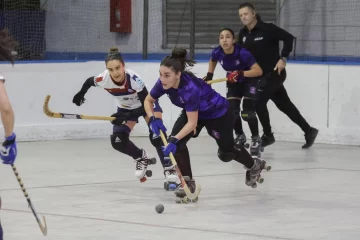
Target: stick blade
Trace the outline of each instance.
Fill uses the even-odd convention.
[[[39,226],[44,236],[48,235],[47,234],[47,226],[45,217],[43,215],[43,226],[40,222],[39,225]]]
[[[43,111],[45,114],[46,115],[49,117],[53,117],[54,116],[53,112],[51,112],[48,106],[51,96],[52,95],[47,95],[45,98],[43,107]]]

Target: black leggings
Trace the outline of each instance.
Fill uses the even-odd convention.
[[[174,156],[181,171],[184,176],[188,176],[192,178],[192,174],[189,153],[187,147],[187,143],[190,139],[199,135],[204,126],[207,130],[208,134],[215,140],[219,148],[218,152],[233,154],[234,158],[237,162],[241,163],[247,167],[247,168],[251,168],[253,164],[253,160],[250,154],[243,148],[238,152],[234,147],[234,143],[233,128],[229,127],[233,125],[233,119],[232,110],[230,106],[226,113],[222,116],[218,118],[209,120],[199,120],[197,126],[196,130],[196,134],[191,133],[186,136],[177,143],[177,150]],[[175,136],[185,125],[187,122],[187,116],[185,111],[183,110],[174,125],[170,136]]]
[[[265,76],[266,80],[266,84],[260,92],[258,98],[257,105],[256,109],[258,117],[263,127],[263,130],[266,135],[271,135],[272,133],[269,114],[267,107],[267,102],[271,99],[280,111],[281,111],[285,114],[306,133],[310,130],[310,126],[293,103],[291,101],[283,84],[286,78],[286,70],[284,69],[279,76],[278,71],[274,71]]]
[[[237,135],[243,134],[242,121],[240,115],[241,112],[242,119],[248,123],[252,136],[259,136],[258,124],[258,120],[256,116],[256,103],[258,96],[258,91],[262,84],[262,78],[248,78],[245,82],[239,83],[231,83],[227,82],[227,92],[226,96],[233,110],[234,120],[234,130]],[[243,109],[244,110],[240,111],[241,100],[243,99]]]

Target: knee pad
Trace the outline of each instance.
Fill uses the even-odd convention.
[[[243,111],[241,111],[241,116],[244,121],[248,121],[256,118],[256,102],[255,100],[246,98],[243,102]]]
[[[223,152],[219,147],[218,152],[218,156],[221,161],[225,162],[229,162],[235,159],[236,155],[232,152]]]
[[[164,145],[160,136],[153,135],[155,134],[150,130],[149,134],[149,138],[152,145],[156,148],[161,148],[161,146],[165,146]],[[166,133],[165,132],[164,135],[166,139],[167,137]]]
[[[113,133],[115,134],[111,135],[111,141],[112,147],[116,150],[121,151],[119,152],[124,152],[129,141],[129,135],[124,133]]]

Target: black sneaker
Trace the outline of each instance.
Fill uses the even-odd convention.
[[[311,127],[309,131],[304,135],[305,137],[306,143],[301,147],[304,149],[310,148],[313,144],[317,136],[319,131],[316,129]]]

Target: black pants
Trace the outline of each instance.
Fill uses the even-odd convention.
[[[264,134],[271,135],[272,133],[269,114],[267,107],[267,102],[271,99],[280,111],[281,111],[285,114],[306,133],[310,130],[310,126],[300,113],[296,107],[291,101],[283,84],[286,78],[286,70],[284,69],[279,76],[277,70],[264,76],[266,80],[265,86],[261,89],[258,98],[257,105],[256,109],[258,117],[263,127]]]
[[[262,84],[262,78],[248,78],[245,82],[239,83],[231,83],[227,82],[227,92],[226,96],[230,104],[233,111],[234,119],[234,130],[237,135],[243,134],[242,121],[240,116],[242,116],[243,120],[248,122],[249,127],[253,137],[259,135],[258,124],[258,120],[256,117],[256,103],[258,96],[258,91]],[[240,111],[241,100],[243,98],[242,111]],[[249,117],[243,117],[247,115]]]
[[[230,106],[226,113],[222,116],[218,118],[209,120],[199,120],[197,126],[196,130],[196,134],[192,133],[189,134],[180,140],[177,144],[177,150],[174,156],[181,171],[183,176],[188,176],[192,178],[192,174],[190,162],[190,158],[189,153],[187,147],[187,142],[192,138],[196,138],[200,134],[201,130],[205,127],[208,133],[216,142],[218,146],[218,152],[233,154],[235,160],[249,168],[251,168],[253,164],[253,160],[251,156],[244,148],[240,151],[235,150],[234,146],[234,142],[233,129],[228,126],[232,126],[234,120],[233,119],[232,110]],[[174,136],[184,127],[188,120],[187,117],[186,112],[183,110],[174,125],[170,136]]]

